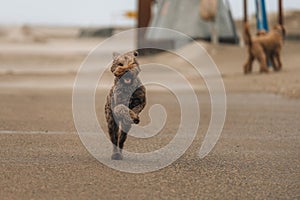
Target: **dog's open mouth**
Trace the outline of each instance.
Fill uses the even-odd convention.
[[[130,74],[126,74],[122,76],[122,81],[123,79],[124,84],[129,85],[132,83],[133,79],[133,78]]]
[[[131,78],[125,77],[127,78],[123,78],[124,83],[127,84],[131,84],[132,80]]]

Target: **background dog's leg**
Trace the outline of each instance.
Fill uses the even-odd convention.
[[[244,73],[246,74],[251,73],[252,69],[252,65],[254,60],[254,56],[253,55],[249,55],[248,59],[244,66]]]
[[[269,69],[268,71],[267,59],[265,54],[263,50],[262,49],[261,53],[258,54],[257,58],[259,62],[260,66],[260,72],[263,73],[263,72],[268,73]]]
[[[268,57],[270,57],[270,60],[275,71],[279,71],[278,63],[276,63],[275,56],[275,54],[272,54]]]
[[[275,55],[277,62],[278,66],[278,70],[281,70],[282,66],[281,57],[280,58],[280,53],[277,51],[275,54]]]

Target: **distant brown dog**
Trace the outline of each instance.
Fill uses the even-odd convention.
[[[105,112],[110,138],[113,145],[113,153],[111,159],[115,160],[119,160],[123,159],[122,152],[125,140],[126,140],[128,131],[130,130],[132,124],[138,124],[140,120],[139,119],[139,113],[142,111],[146,104],[146,89],[142,84],[138,76],[140,69],[139,65],[136,59],[138,53],[136,51],[132,52],[129,52],[122,55],[114,53],[114,58],[111,70],[115,77],[114,84],[109,93],[105,107]]]
[[[269,33],[264,32],[260,32],[255,38],[251,36],[248,23],[245,23],[244,26],[245,41],[248,46],[248,57],[247,61],[244,66],[244,74],[251,73],[252,69],[253,60],[257,59],[260,65],[260,72],[264,72],[266,73],[269,71],[267,61],[269,58],[275,71],[281,70],[282,64],[280,54],[283,44],[283,39],[284,31],[283,27],[279,25],[275,26]]]

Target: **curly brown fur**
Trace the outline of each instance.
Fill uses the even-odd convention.
[[[105,112],[106,118],[108,125],[108,129],[111,141],[113,145],[113,153],[111,159],[115,160],[119,160],[123,159],[122,152],[125,140],[126,140],[128,131],[130,130],[132,124],[138,124],[140,120],[139,119],[139,113],[142,111],[146,104],[146,90],[142,83],[138,77],[140,70],[139,64],[136,59],[137,52],[129,52],[122,55],[118,54],[114,54],[114,58],[111,70],[115,77],[114,84],[111,89],[109,94],[107,97],[107,101],[105,107]]]
[[[271,31],[267,33],[263,32],[259,33],[257,37],[253,37],[251,36],[248,23],[245,23],[244,26],[245,41],[248,46],[248,57],[247,61],[244,66],[244,74],[251,73],[252,69],[253,60],[257,59],[260,65],[260,72],[265,72],[266,74],[269,70],[268,69],[267,61],[269,58],[275,71],[279,71],[282,67],[281,57],[280,56],[280,52],[282,48],[283,42],[284,28],[279,25],[275,26]]]

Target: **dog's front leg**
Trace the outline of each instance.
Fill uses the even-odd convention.
[[[131,100],[130,107],[133,109],[131,110],[137,114],[139,114],[144,108],[146,104],[146,90],[144,86],[142,86],[136,90],[133,95]]]
[[[115,106],[114,111],[114,116],[123,123],[126,124],[134,124],[132,123],[138,124],[139,122],[139,118],[138,114],[137,114],[131,110],[123,104],[118,104],[120,105]]]
[[[254,57],[249,50],[249,55],[247,61],[244,65],[244,74],[247,74],[252,72],[252,67],[254,59]]]
[[[138,105],[139,106],[136,106],[133,108],[132,109],[133,112],[137,114],[139,114],[144,108],[146,103],[144,101],[143,103]]]

